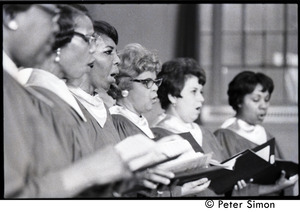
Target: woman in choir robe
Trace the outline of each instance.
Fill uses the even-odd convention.
[[[37,198],[48,192],[54,192],[60,188],[49,186],[58,179],[37,171],[35,157],[32,151],[40,145],[50,142],[59,142],[52,130],[47,128],[45,121],[41,117],[37,110],[34,110],[33,101],[42,101],[47,104],[47,100],[38,95],[30,89],[26,89],[19,83],[17,75],[20,67],[31,67],[42,62],[51,52],[51,48],[54,38],[54,34],[59,30],[57,22],[60,12],[59,8],[54,4],[50,5],[38,4],[7,4],[3,6],[3,93],[3,122],[4,186],[4,198]],[[49,152],[53,152],[52,148]],[[59,187],[59,182],[56,183]]]
[[[155,139],[155,136],[150,128],[147,120],[142,114],[152,110],[153,105],[157,100],[157,90],[161,83],[161,79],[156,79],[157,74],[160,70],[160,63],[156,55],[139,44],[135,43],[126,45],[120,53],[120,72],[117,78],[117,87],[111,87],[110,93],[116,98],[116,105],[110,108],[114,123],[122,139],[132,135],[141,134],[147,135],[150,139]],[[158,196],[186,196],[201,192],[207,188],[210,182],[205,178],[191,182],[187,183],[182,186],[176,186],[170,187],[162,192],[158,191],[159,194],[152,193],[151,195]]]
[[[101,148],[107,145],[113,145],[121,141],[118,132],[114,126],[111,116],[105,103],[100,96],[103,96],[110,88],[111,84],[115,83],[115,77],[119,72],[118,67],[120,60],[117,54],[118,34],[116,29],[108,23],[103,21],[94,21],[94,28],[97,39],[97,47],[93,55],[95,59],[93,67],[89,73],[84,75],[82,79],[71,81],[73,82],[68,84],[70,90],[79,102],[79,104],[88,120],[86,123],[88,129],[95,137],[94,142],[95,148]],[[147,178],[141,180],[143,185],[149,189],[153,189],[153,184],[149,181],[153,180],[157,182],[157,183],[168,184],[169,180],[174,174],[167,172],[165,173],[152,171],[152,172],[146,174]],[[80,86],[77,88],[71,84],[78,84],[79,82]]]
[[[209,153],[213,153],[212,158],[220,162],[225,159],[222,150],[215,137],[210,131],[194,122],[198,119],[204,101],[203,92],[203,87],[206,81],[206,76],[204,71],[194,59],[190,58],[176,58],[163,64],[161,72],[159,73],[157,77],[163,79],[162,83],[157,92],[160,103],[165,112],[159,116],[157,120],[156,120],[152,129],[157,137],[161,137],[172,134],[190,133],[193,139],[188,139],[195,152]],[[217,195],[209,189],[199,195],[209,196]]]
[[[121,138],[123,139],[129,136],[137,134],[143,134],[154,140],[154,135],[150,129],[148,122],[142,114],[152,110],[153,105],[157,100],[157,91],[158,87],[161,83],[161,79],[156,79],[156,76],[160,69],[160,62],[157,55],[137,43],[133,43],[125,46],[123,50],[121,50],[119,55],[121,61],[119,67],[120,74],[117,77],[117,87],[112,87],[110,92],[116,100],[116,105],[110,108],[110,113],[112,114],[114,123],[118,131]]]
[[[120,142],[121,140],[113,124],[112,119],[107,107],[101,97],[99,97],[98,93],[103,92],[107,92],[111,83],[115,81],[114,77],[118,72],[119,57],[117,55],[118,34],[115,28],[109,24],[103,21],[94,21],[94,28],[97,46],[95,51],[93,54],[95,60],[89,73],[84,74],[82,78],[68,82],[69,89],[78,101],[79,104],[84,114],[89,120],[86,124],[88,129],[94,138],[93,140],[95,148],[101,148],[107,145],[114,145]],[[75,86],[79,83],[79,87]]]
[[[85,126],[86,118],[74,97],[67,87],[66,82],[81,77],[84,73],[89,71],[91,65],[94,60],[93,56],[96,46],[92,21],[84,11],[84,7],[80,10],[66,6],[62,8],[72,14],[71,18],[66,17],[66,13],[63,12],[59,20],[60,30],[55,37],[54,52],[38,68],[21,70],[19,77],[26,86],[32,89],[50,101],[50,105],[43,104],[39,102],[35,103],[35,108],[39,110],[40,115],[45,119],[49,127],[54,129],[60,143],[45,143],[37,152],[37,166],[45,172],[49,172],[57,174],[56,178],[59,192],[51,192],[40,195],[43,197],[73,197],[78,195],[83,191],[94,185],[103,185],[117,181],[132,176],[127,164],[123,161],[120,151],[117,152],[114,146],[107,146],[98,150],[94,149],[88,132]],[[48,149],[56,149],[57,155],[50,157]],[[102,195],[106,197],[112,196],[112,192],[108,193],[104,189]]]
[[[227,93],[229,98],[229,103],[236,113],[235,117],[230,118],[223,123],[219,129],[214,132],[221,145],[226,152],[227,156],[229,157],[242,151],[248,149],[252,149],[266,142],[272,138],[274,138],[261,124],[266,116],[274,86],[271,78],[262,73],[255,73],[251,71],[243,71],[234,77],[234,79],[230,82]],[[282,175],[275,185],[263,185],[249,184],[248,189],[249,191],[244,195],[253,196],[266,195],[270,194],[274,195],[287,187],[294,185],[298,179],[298,175],[289,180],[285,178],[285,173],[282,173]],[[275,158],[283,158],[278,146],[275,142]]]
[[[170,134],[174,133],[178,134],[188,132],[191,134],[197,143],[192,145],[196,151],[207,153],[212,152],[214,153],[213,158],[220,161],[224,160],[225,158],[217,141],[214,135],[204,127],[197,124],[195,122],[199,117],[204,100],[203,93],[203,88],[206,81],[206,76],[204,71],[194,59],[190,58],[177,58],[163,64],[162,70],[158,75],[163,81],[157,92],[160,103],[165,112],[155,121],[153,129],[157,136],[164,136],[164,134]]]

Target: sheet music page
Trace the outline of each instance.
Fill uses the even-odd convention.
[[[243,155],[241,154],[224,163],[221,163],[225,166],[223,167],[229,170],[233,170],[237,159],[241,156]]]
[[[263,159],[269,162],[270,154],[270,146],[266,146],[266,147],[254,153]]]
[[[156,148],[155,146],[156,151],[160,152],[170,158],[188,152],[193,151],[192,147],[191,146],[187,140],[183,140],[179,139],[181,140],[174,140],[166,142],[158,142]]]
[[[201,167],[207,167],[211,158],[211,154],[209,154],[203,155],[202,153],[198,152],[197,153],[193,152],[188,152],[171,161],[169,161],[165,163],[163,163],[157,166],[156,167],[160,169],[171,171],[175,173],[177,173],[193,169]]]

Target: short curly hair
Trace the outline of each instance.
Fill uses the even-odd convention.
[[[157,54],[147,49],[141,45],[137,43],[132,43],[125,46],[123,50],[120,51],[119,56],[120,60],[119,67],[119,73],[116,79],[116,85],[112,85],[108,93],[114,98],[117,99],[123,98],[121,94],[121,90],[132,90],[132,84],[131,79],[136,77],[142,73],[150,71],[150,72],[154,72],[157,74],[160,70],[161,64],[158,58]]]
[[[271,96],[272,93],[274,88],[274,84],[272,79],[266,75],[262,73],[258,72],[259,73],[252,72],[254,71],[245,70],[236,75],[233,79],[229,84],[228,91],[227,90],[229,106],[230,105],[237,113],[239,109],[239,106],[243,101],[244,96],[253,92],[255,88],[258,84],[261,84],[263,88],[262,92],[268,91]]]
[[[204,70],[200,66],[196,60],[192,58],[178,58],[165,62],[162,66],[162,71],[158,74],[157,78],[161,78],[163,79],[162,83],[157,92],[160,102],[162,109],[167,109],[171,103],[168,97],[168,93],[176,97],[181,97],[180,94],[185,84],[186,79],[190,76],[197,76],[199,84],[204,85],[206,81],[206,75]]]

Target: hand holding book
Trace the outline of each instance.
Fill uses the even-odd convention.
[[[125,139],[115,146],[116,150],[118,151],[122,158],[129,166],[132,171],[136,171],[142,169],[161,163],[165,161],[170,160],[190,150],[191,148],[188,142],[179,136],[174,135],[166,137],[157,142],[155,142],[143,135],[135,135]]]

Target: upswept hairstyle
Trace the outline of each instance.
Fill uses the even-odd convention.
[[[158,73],[160,70],[160,62],[156,54],[150,51],[141,45],[137,43],[132,43],[125,46],[123,50],[120,51],[119,56],[120,60],[119,69],[119,73],[116,78],[117,84],[111,86],[109,93],[113,98],[118,99],[123,98],[121,94],[121,90],[128,90],[128,91],[132,89],[132,84],[131,80],[139,75],[144,72],[148,71]]]
[[[93,26],[94,24],[94,29],[95,33],[99,35],[99,36],[104,35],[105,35],[113,40],[116,45],[118,44],[118,34],[117,30],[113,26],[108,23],[104,21],[94,21]]]
[[[33,4],[4,4],[3,7],[3,12],[4,10],[6,14],[9,15],[13,16],[15,12],[16,13],[21,12],[28,10]],[[4,16],[4,12],[3,15]],[[4,17],[3,18],[4,21]]]
[[[58,33],[56,34],[55,41],[52,48],[54,51],[65,46],[66,45],[71,41],[74,35],[75,21],[76,17],[83,15],[87,16],[92,20],[85,6],[77,4],[72,4],[68,5],[58,5],[61,11],[61,14],[58,23],[60,29]]]
[[[190,76],[197,76],[199,84],[204,85],[206,81],[206,76],[204,71],[199,65],[195,59],[191,58],[177,58],[170,61],[165,62],[162,66],[162,71],[158,74],[157,78],[162,78],[163,80],[161,85],[158,89],[157,93],[160,100],[161,107],[164,109],[167,109],[171,103],[168,97],[168,93],[169,94],[176,97],[181,97],[180,94],[185,84],[186,79]]]
[[[262,92],[268,91],[271,97],[274,87],[273,80],[269,77],[262,73],[254,73],[256,72],[246,70],[237,74],[229,84],[228,91],[227,90],[229,104],[237,113],[239,109],[238,105],[240,105],[243,101],[244,96],[253,92],[255,88],[258,84],[261,84],[263,88]]]

